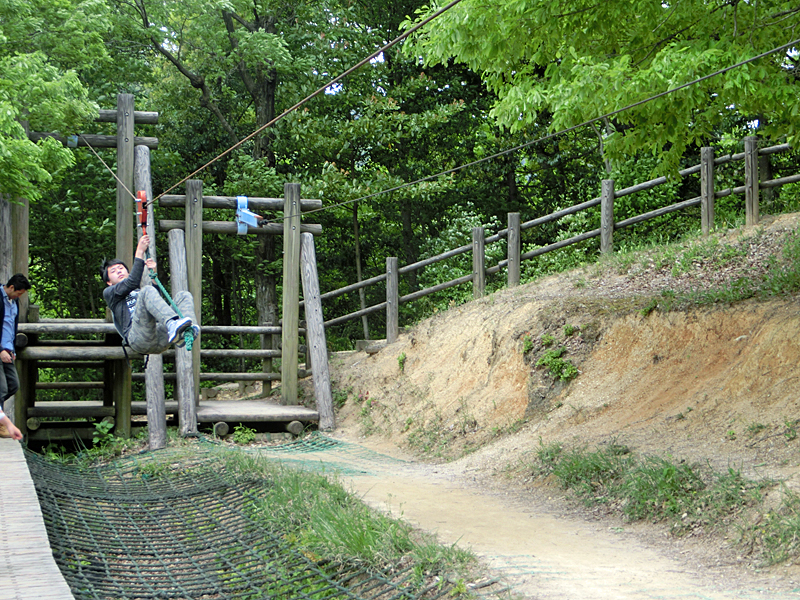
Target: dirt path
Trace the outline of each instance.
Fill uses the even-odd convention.
[[[743,575],[741,568],[711,567],[697,561],[696,556],[682,555],[663,544],[651,544],[626,527],[609,527],[608,523],[594,522],[559,512],[555,506],[539,498],[487,490],[485,482],[478,483],[463,464],[427,465],[384,453],[387,447],[361,444],[335,436],[346,443],[333,448],[289,459],[336,474],[346,486],[372,506],[402,518],[424,530],[436,533],[442,543],[469,548],[490,568],[496,581],[477,590],[485,597],[508,597],[508,593],[536,600],[672,599],[727,600],[756,598],[774,600],[800,597],[800,587],[785,579],[768,576]]]

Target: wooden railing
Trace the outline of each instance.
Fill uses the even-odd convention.
[[[323,302],[344,294],[385,282],[386,301],[325,321],[325,327],[331,327],[367,315],[386,310],[386,338],[388,343],[396,341],[399,330],[399,305],[414,301],[449,288],[472,282],[474,299],[484,296],[486,276],[507,270],[507,286],[512,287],[520,283],[521,262],[599,236],[601,253],[610,253],[613,249],[613,231],[697,205],[701,208],[701,228],[703,235],[708,235],[714,225],[714,199],[737,194],[745,194],[745,225],[756,225],[759,220],[759,190],[800,182],[800,174],[759,182],[758,157],[791,150],[788,143],[759,149],[757,137],[744,138],[745,152],[715,157],[713,146],[701,148],[701,163],[679,171],[680,178],[700,173],[701,195],[619,221],[614,221],[614,200],[632,194],[652,189],[668,182],[667,177],[660,177],[616,191],[613,180],[602,180],[600,196],[577,205],[522,223],[519,213],[508,213],[508,227],[486,237],[483,227],[473,227],[471,243],[405,266],[399,266],[397,257],[386,258],[386,272],[354,284],[324,293],[321,297]],[[521,235],[524,231],[600,205],[601,224],[599,228],[523,253],[521,251]],[[399,276],[469,252],[473,253],[473,268],[470,274],[405,295],[399,296]],[[714,167],[741,160],[745,162],[745,185],[716,191],[714,187]],[[507,258],[488,268],[485,263],[485,246],[507,239]]]

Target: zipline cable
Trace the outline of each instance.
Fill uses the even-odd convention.
[[[724,68],[702,77],[607,113],[567,128],[471,162],[391,188],[321,208],[304,211],[306,215],[348,205],[375,197],[393,192],[474,166],[564,134],[568,133],[599,120],[610,117],[699,83],[706,80],[780,51],[785,50],[800,44],[800,38],[788,43],[730,66]],[[284,220],[288,217],[263,221],[267,223],[278,222]]]
[[[247,136],[160,194],[151,200],[151,203],[157,200],[205,169],[215,162],[254,137],[264,130],[299,108],[309,101],[340,81],[344,78],[401,41],[451,8],[458,4],[462,0],[453,0],[448,4],[368,56],[317,90]]]
[[[92,152],[100,161],[103,165],[112,175],[116,180],[131,197],[133,200],[137,200],[137,198],[128,188],[125,184],[100,156],[88,141],[82,134],[79,134],[78,137],[82,138],[88,147]]]

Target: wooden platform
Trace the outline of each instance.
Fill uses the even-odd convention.
[[[16,600],[75,600],[54,560],[35,489],[19,442],[9,439],[0,439],[0,467],[4,475],[0,484],[0,597]]]

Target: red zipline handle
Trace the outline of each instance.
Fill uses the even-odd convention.
[[[138,223],[142,228],[143,232],[146,232],[147,222],[147,199],[145,191],[137,191],[136,206],[136,213],[139,219]]]

